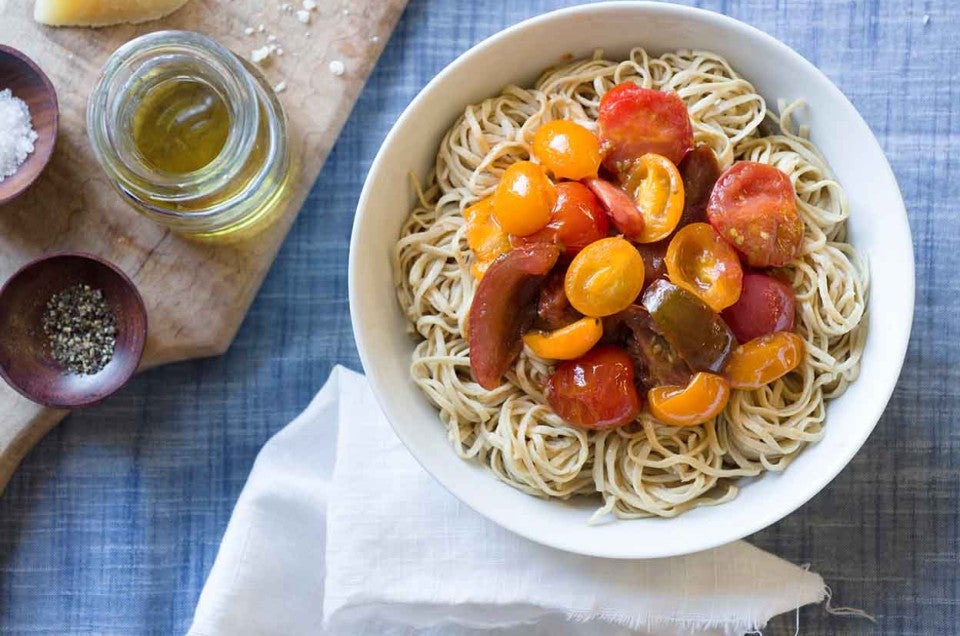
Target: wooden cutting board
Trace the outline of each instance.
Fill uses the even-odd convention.
[[[26,194],[0,208],[0,280],[5,280],[26,262],[44,254],[73,249],[96,253],[118,265],[135,281],[147,305],[150,329],[142,369],[184,359],[218,355],[227,349],[382,49],[407,0],[321,0],[307,25],[297,19],[298,0],[287,3],[270,0],[193,0],[169,17],[141,25],[92,29],[43,27],[32,20],[33,1],[0,0],[0,42],[26,52],[46,73],[56,87],[60,106],[60,133],[50,165]],[[189,29],[209,35],[249,60],[251,51],[272,41],[283,49],[283,55],[274,55],[260,67],[272,85],[285,84],[279,96],[289,119],[291,138],[298,139],[299,175],[280,218],[272,227],[249,242],[233,245],[211,245],[187,241],[133,212],[111,188],[92,155],[84,124],[87,98],[107,57],[121,44],[146,32],[167,29]],[[67,413],[34,405],[0,381],[0,492],[25,454]],[[331,73],[330,62],[343,62],[343,75]]]

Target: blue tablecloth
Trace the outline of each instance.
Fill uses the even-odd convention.
[[[390,125],[421,86],[471,44],[520,19],[575,2],[564,0],[457,2],[412,0],[264,285],[231,350],[221,358],[176,365],[146,373],[101,407],[72,415],[28,456],[0,501],[0,632],[180,633],[185,630],[234,503],[260,446],[304,407],[337,362],[360,369],[349,325],[346,283],[347,240],[363,177]],[[837,83],[863,114],[887,152],[907,202],[917,256],[917,307],[913,339],[901,380],[883,420],[851,465],[819,496],[783,521],[750,540],[796,563],[810,563],[832,586],[836,600],[875,613],[879,625],[829,616],[816,606],[800,613],[802,634],[871,631],[905,634],[960,633],[960,425],[953,418],[960,415],[960,172],[960,37],[960,4],[947,0],[776,0],[703,0],[694,4],[731,15],[769,32],[803,54]],[[793,616],[776,621],[770,632],[794,633]]]

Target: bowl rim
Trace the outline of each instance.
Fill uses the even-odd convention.
[[[5,366],[0,363],[0,375],[9,387],[28,400],[46,407],[56,409],[80,409],[98,404],[111,396],[124,387],[137,372],[141,364],[149,331],[149,317],[141,293],[131,278],[117,266],[104,258],[92,253],[80,251],[64,251],[41,256],[29,261],[18,269],[0,285],[0,299],[15,280],[23,273],[46,262],[60,258],[80,258],[93,262],[110,270],[122,280],[126,288],[130,291],[143,318],[143,334],[136,349],[132,349],[136,362],[131,371],[110,391],[94,398],[77,402],[60,402],[38,399],[38,397],[27,392],[10,376]]]
[[[401,113],[384,139],[367,173],[356,210],[351,235],[348,262],[348,288],[351,322],[359,356],[374,395],[393,431],[422,467],[452,495],[487,519],[531,541],[556,549],[588,556],[621,559],[639,559],[675,556],[707,550],[742,539],[779,521],[795,511],[823,490],[850,462],[876,427],[899,381],[909,344],[915,303],[915,259],[908,218],[900,187],[884,152],[872,130],[857,109],[836,85],[817,67],[790,47],[764,31],[726,15],[694,7],[646,1],[616,0],[568,7],[534,16],[492,34],[459,55],[431,79]],[[619,9],[649,11],[659,15],[704,22],[717,28],[738,30],[760,40],[764,46],[776,49],[808,72],[821,79],[826,91],[846,107],[849,116],[860,122],[869,133],[869,153],[878,155],[882,160],[884,175],[894,187],[897,196],[890,202],[898,227],[893,228],[906,236],[904,256],[909,256],[908,288],[902,290],[904,306],[910,319],[894,351],[897,363],[892,382],[875,390],[877,411],[872,423],[862,427],[844,454],[837,453],[828,470],[809,481],[809,487],[791,498],[791,502],[771,515],[761,516],[721,530],[691,550],[661,549],[625,550],[615,545],[584,546],[559,539],[560,532],[545,536],[531,533],[507,515],[488,514],[473,493],[458,487],[454,480],[431,469],[428,455],[421,451],[412,437],[388,415],[387,384],[368,345],[355,299],[360,297],[358,269],[360,265],[357,246],[366,211],[376,185],[372,177],[380,172],[385,156],[422,102],[426,101],[436,87],[448,81],[448,77],[468,67],[475,55],[499,45],[501,40],[543,22],[601,11]],[[665,524],[671,519],[659,519]]]
[[[52,123],[49,129],[52,141],[44,155],[39,158],[39,164],[32,178],[22,184],[20,188],[4,193],[0,186],[0,207],[14,200],[30,188],[41,174],[45,171],[55,151],[59,132],[59,99],[54,85],[47,75],[33,59],[25,53],[9,45],[0,44],[0,55],[8,55],[18,59],[24,63],[37,75],[52,106]]]

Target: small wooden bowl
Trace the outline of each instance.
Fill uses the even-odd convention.
[[[121,388],[137,370],[144,348],[147,332],[147,315],[143,301],[133,282],[116,267],[94,255],[79,253],[67,253],[42,258],[28,264],[11,277],[0,290],[0,375],[17,391],[33,401],[55,408],[76,408],[98,403]],[[84,283],[103,292],[106,301],[116,318],[117,331],[114,355],[104,368],[95,374],[83,375],[68,372],[52,358],[47,336],[42,329],[42,317],[47,303],[53,295],[78,283]]]
[[[49,79],[31,59],[21,52],[8,46],[0,45],[0,90],[9,88],[14,96],[23,100],[29,108],[33,127],[37,135],[33,151],[19,167],[16,172],[0,181],[0,205],[7,203],[27,189],[45,168],[51,158],[57,138],[59,116],[58,101],[55,89]]]

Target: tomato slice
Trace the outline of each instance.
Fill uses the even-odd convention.
[[[626,174],[624,187],[628,194],[632,194],[637,207],[642,213],[644,220],[643,230],[635,240],[641,243],[651,243],[665,238],[678,226],[684,207],[684,188],[680,174],[676,166],[664,156],[652,153],[644,155],[634,162]]]
[[[705,144],[699,144],[689,153],[678,166],[684,189],[684,209],[676,229],[680,229],[691,223],[707,221],[707,206],[711,192],[721,173],[720,165],[713,150]]]
[[[704,423],[716,417],[725,407],[729,399],[730,385],[723,377],[699,371],[686,386],[667,386],[655,387],[648,392],[649,409],[652,415],[663,423],[675,426],[692,426]]]
[[[669,243],[668,239],[654,243],[638,244],[634,245],[643,258],[645,271],[644,290],[656,280],[667,276],[667,272],[665,259]]]
[[[502,229],[493,217],[493,197],[488,197],[467,208],[464,213],[467,228],[466,233],[467,242],[475,256],[475,261],[471,267],[471,272],[477,280],[481,279],[489,266],[497,257],[511,249],[511,244],[508,236]]]
[[[601,321],[596,318],[583,318],[566,326],[549,332],[539,331],[529,332],[523,336],[524,343],[540,358],[551,360],[572,360],[580,357],[596,345],[603,333]]]
[[[800,365],[805,355],[805,341],[799,336],[790,332],[778,332],[753,339],[738,347],[733,353],[724,371],[733,388],[744,389],[755,389],[765,385],[785,375]]]
[[[556,200],[556,193],[554,187],[540,166],[529,161],[519,161],[510,165],[504,173],[494,193],[494,207],[493,214],[502,229],[511,235],[522,236],[532,234],[543,228],[550,220],[552,210]]]
[[[795,292],[790,284],[770,275],[758,273],[748,273],[743,276],[740,295],[738,301],[723,312],[722,316],[740,342],[744,343],[764,335],[780,331],[791,331],[794,326],[796,305]]]
[[[723,320],[696,296],[665,279],[660,279],[651,284],[643,295],[642,304],[649,313],[658,330],[686,362],[693,371],[707,371],[717,374],[723,369],[737,343],[732,332]]]
[[[734,304],[740,296],[743,273],[736,251],[707,223],[693,223],[680,230],[670,241],[665,260],[668,273],[672,282],[696,295],[717,313]]]
[[[805,226],[797,211],[794,189],[787,175],[771,165],[744,161],[736,163],[721,175],[712,192],[706,209],[710,224],[743,255],[747,263],[754,267],[782,267],[800,256]]]
[[[550,406],[559,416],[572,425],[590,429],[607,429],[624,425],[634,420],[640,412],[641,401],[634,385],[634,369],[629,355],[617,346],[602,346],[593,349],[578,359],[564,362],[558,365],[548,380],[546,388],[546,398]]]
[[[617,229],[628,239],[639,242],[643,235],[645,220],[635,201],[622,188],[602,179],[587,179],[582,182],[597,196],[609,218]]]
[[[540,283],[557,261],[560,251],[553,245],[536,245],[516,249],[501,255],[489,268],[479,283],[470,308],[468,319],[471,370],[477,383],[490,391],[500,385],[501,377],[522,349],[521,335],[533,317],[533,305]]]
[[[662,155],[677,165],[693,147],[693,132],[688,112],[684,103],[677,94],[643,88],[632,82],[624,82],[614,87],[603,96],[599,105],[598,122],[600,130],[601,151],[605,153],[604,166],[613,173],[620,174],[626,171],[635,161],[648,152]]]
[[[620,312],[634,302],[642,288],[644,273],[642,257],[630,242],[620,237],[610,237],[592,243],[579,253],[570,264],[565,279],[564,289],[567,297],[574,308],[586,316],[595,317],[604,317]]]
[[[555,178],[577,180],[589,177],[596,177],[601,162],[600,143],[595,134],[582,126],[573,122],[562,120],[555,120],[543,124],[534,135],[533,144],[533,154],[548,171],[552,172]]]
[[[537,315],[542,326],[549,330],[556,330],[584,317],[571,306],[564,289],[566,267],[556,267],[547,277],[541,286],[537,306]]]
[[[609,220],[597,198],[590,189],[578,182],[563,182],[556,185],[557,200],[552,212],[551,221],[542,230],[525,237],[511,237],[511,244],[516,245],[524,245],[533,242],[560,243],[565,257],[572,258],[589,244],[607,236],[609,232]]]
[[[686,384],[691,377],[691,370],[670,343],[659,333],[650,315],[642,306],[633,305],[616,315],[629,332],[626,336],[626,348],[634,363],[640,386],[651,388],[658,385]]]

